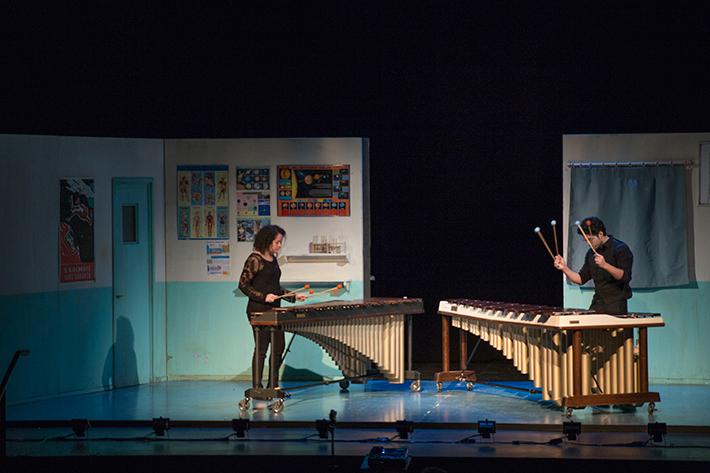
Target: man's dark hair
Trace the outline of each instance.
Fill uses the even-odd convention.
[[[275,225],[268,225],[261,228],[258,232],[255,238],[254,245],[255,250],[261,253],[266,253],[278,234],[281,234],[284,238],[286,234],[285,230],[279,226]]]
[[[601,231],[606,236],[606,229],[604,224],[598,217],[590,216],[580,221],[580,225],[586,235],[597,235]],[[581,235],[582,233],[578,227],[577,233]]]

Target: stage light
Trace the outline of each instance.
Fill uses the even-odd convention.
[[[404,440],[408,439],[410,434],[414,432],[414,422],[405,420],[399,420],[395,422],[395,427],[400,439],[404,439]]]
[[[329,414],[329,419],[321,419],[315,421],[316,427],[320,438],[328,439],[328,433],[333,433],[336,421],[337,412],[335,410],[331,410]]]
[[[152,419],[152,426],[154,433],[158,436],[164,436],[166,432],[170,429],[169,423],[170,419],[169,418],[165,418],[161,417]]]
[[[655,422],[653,423],[648,423],[648,434],[652,437],[654,442],[662,442],[663,438],[667,433],[667,427],[666,423]]]
[[[249,419],[243,419],[232,419],[232,427],[235,433],[238,438],[244,438],[246,432],[250,429],[249,423]]]
[[[577,436],[581,434],[581,423],[571,421],[563,422],[562,433],[570,440],[576,440]]]
[[[492,434],[496,434],[496,420],[491,420],[486,419],[484,420],[479,420],[478,422],[477,429],[482,438],[490,438]]]
[[[328,437],[328,433],[330,429],[330,422],[325,419],[315,420],[316,428],[317,432],[318,430],[319,438],[327,439]]]
[[[85,437],[87,431],[90,426],[90,422],[86,419],[71,419],[71,426],[72,430],[77,437]]]

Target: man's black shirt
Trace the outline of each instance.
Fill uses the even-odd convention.
[[[632,276],[633,254],[626,244],[610,235],[608,239],[604,244],[597,248],[597,252],[604,257],[606,262],[624,271],[622,279],[616,281],[611,274],[597,266],[594,260],[595,253],[590,249],[586,254],[584,265],[580,270],[581,284],[586,283],[589,279],[593,279],[595,286],[595,295],[594,299],[604,304],[614,304],[631,298],[632,292],[629,283]]]

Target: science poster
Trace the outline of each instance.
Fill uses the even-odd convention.
[[[226,276],[230,274],[230,243],[208,242],[206,247],[207,257],[207,273],[211,276]]]
[[[324,216],[350,216],[350,165],[281,165],[277,168],[278,182],[278,193],[277,216],[286,216],[315,217]]]
[[[270,218],[250,219],[245,219],[237,218],[237,242],[253,242],[257,233],[263,226],[270,225]]]
[[[260,228],[270,223],[271,210],[270,199],[270,168],[248,168],[237,167],[236,192],[236,198],[237,242],[253,242],[256,234]]]
[[[262,191],[270,189],[270,168],[255,168],[237,167],[237,174],[236,187],[237,191]]]
[[[178,239],[229,239],[228,211],[229,203],[228,194],[229,178],[228,165],[185,165],[177,167],[177,235]]]

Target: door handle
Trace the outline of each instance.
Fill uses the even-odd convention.
[[[114,296],[116,297],[114,298],[119,299],[124,297],[124,295],[122,294],[118,294]]]

